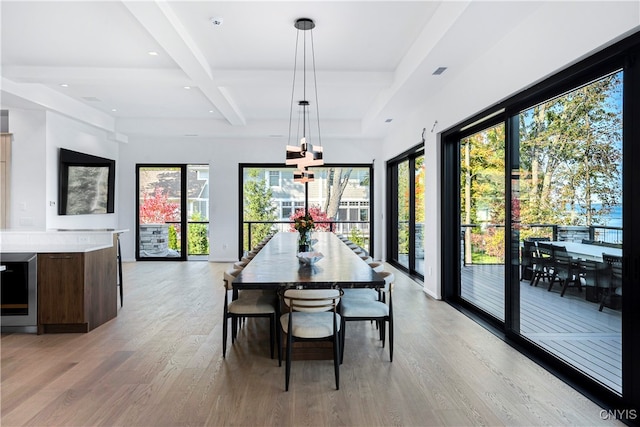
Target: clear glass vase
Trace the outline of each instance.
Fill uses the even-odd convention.
[[[311,232],[310,230],[307,230],[303,231],[299,231],[298,238],[298,252],[309,252],[311,249]]]

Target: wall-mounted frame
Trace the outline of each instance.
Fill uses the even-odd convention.
[[[59,215],[77,215],[114,213],[115,197],[115,160],[100,157],[60,148],[59,155],[59,190],[58,211]]]

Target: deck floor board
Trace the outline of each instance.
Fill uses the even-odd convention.
[[[621,311],[605,307],[602,312],[598,311],[599,303],[590,302],[585,299],[586,292],[584,288],[580,291],[577,287],[569,287],[564,297],[560,296],[561,286],[557,283],[548,291],[549,282],[542,281],[536,286],[530,286],[528,281],[520,281],[520,333],[526,338],[617,392],[622,392],[621,375],[622,346],[621,333]],[[461,295],[464,299],[486,311],[499,319],[504,320],[504,265],[473,265],[462,267]]]

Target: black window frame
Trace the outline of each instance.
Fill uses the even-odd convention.
[[[640,365],[635,361],[640,360],[640,319],[635,312],[640,305],[640,287],[632,285],[640,283],[640,248],[631,243],[640,241],[640,224],[633,218],[640,218],[640,200],[633,194],[640,186],[640,171],[634,163],[640,156],[640,90],[640,31],[560,71],[554,75],[487,109],[443,132],[441,136],[442,152],[441,164],[442,218],[442,298],[490,329],[506,341],[603,406],[613,409],[628,409],[640,414]],[[518,334],[519,326],[518,287],[514,285],[518,279],[516,239],[512,236],[505,240],[505,252],[509,257],[505,262],[505,322],[500,322],[460,299],[460,273],[458,259],[455,255],[459,249],[458,240],[451,237],[459,234],[459,172],[459,152],[456,144],[464,135],[503,121],[506,127],[505,201],[508,206],[511,202],[511,180],[508,174],[518,155],[516,141],[518,137],[518,116],[521,111],[553,98],[619,69],[624,71],[623,96],[623,227],[624,231],[623,254],[624,263],[623,280],[625,292],[622,304],[622,396],[607,389],[566,363],[541,350]],[[507,231],[512,229],[511,210],[507,208],[506,223]]]
[[[268,168],[289,169],[293,172],[296,167],[291,167],[278,163],[239,163],[238,166],[238,229],[238,259],[242,258],[244,251],[243,247],[244,237],[244,225],[243,188],[244,180],[243,171],[246,169],[257,168],[264,169]],[[374,167],[373,163],[327,163],[317,168],[368,168],[369,172],[369,210],[371,214],[375,206]],[[374,258],[375,238],[375,223],[374,221],[375,215],[370,214],[369,222],[369,249],[370,247],[369,255]],[[309,205],[308,194],[308,186],[305,184],[304,208],[307,209]],[[292,207],[293,212],[297,207],[295,201]],[[309,169],[313,171],[314,167]]]
[[[390,254],[397,256],[397,244],[398,240],[397,219],[398,206],[397,193],[398,189],[397,174],[396,175],[398,165],[404,161],[408,161],[409,167],[408,175],[411,183],[411,177],[415,176],[415,158],[425,155],[425,149],[423,142],[407,150],[386,162],[386,197],[387,201],[386,218],[387,218],[386,225],[387,242],[386,246],[387,262],[396,268],[404,272],[410,276],[420,281],[424,281],[424,275],[415,270],[415,264],[415,217],[415,185],[409,185],[409,244],[408,267],[401,264],[394,258]]]

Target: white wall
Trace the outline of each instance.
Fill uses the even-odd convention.
[[[461,70],[451,69],[439,77],[428,75],[424,78],[440,78],[441,82],[439,91],[424,97],[428,100],[399,126],[392,128],[383,145],[383,159],[391,158],[415,145],[422,129],[426,127],[425,158],[425,272],[424,291],[435,298],[441,298],[441,233],[441,200],[444,196],[440,194],[440,136],[441,132],[545,78],[575,62],[639,29],[640,25],[640,2],[616,2],[615,6],[610,2],[548,2],[543,4],[519,26],[506,33],[501,40],[473,63]],[[438,123],[434,132],[430,131],[436,119]]]
[[[118,143],[108,140],[105,132],[52,112],[33,110],[10,109],[9,114],[10,131],[13,135],[12,150],[11,193],[9,229],[32,230],[41,230],[60,228],[114,228],[118,227],[116,214],[92,215],[58,215],[58,156],[59,148],[65,148],[89,154],[116,160],[116,168],[118,168]],[[116,198],[116,212],[119,206]]]
[[[108,139],[106,132],[52,112],[47,112],[46,155],[47,180],[45,206],[46,210],[46,227],[50,229],[65,228],[119,228],[117,213],[119,208],[117,191],[116,190],[115,213],[111,214],[76,215],[58,215],[58,186],[59,148],[64,148],[95,156],[116,160],[116,189],[118,184],[119,152],[120,143]]]
[[[9,110],[9,131],[13,134],[11,154],[11,173],[10,208],[7,229],[36,230],[44,230],[46,226],[46,211],[45,207],[47,179],[55,179],[48,176],[46,168],[46,112],[37,110]]]
[[[284,165],[286,141],[279,139],[255,141],[237,140],[210,140],[194,138],[184,138],[180,140],[161,140],[130,137],[129,143],[121,145],[118,193],[120,197],[120,208],[118,214],[120,227],[130,229],[131,233],[122,236],[123,260],[128,261],[135,259],[135,203],[137,195],[135,185],[135,164],[154,163],[209,164],[210,168],[210,261],[237,262],[238,254],[239,187],[238,178],[240,163],[279,163]],[[372,163],[380,146],[380,141],[357,141],[329,140],[323,139],[324,157],[326,163]],[[378,168],[375,173],[376,213],[378,217],[382,207],[377,201],[383,184],[383,172]],[[375,230],[377,236],[381,234],[382,221],[376,221]],[[379,254],[380,250],[378,241],[374,250]]]

